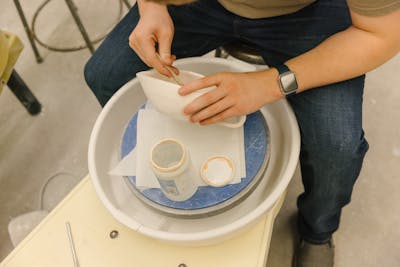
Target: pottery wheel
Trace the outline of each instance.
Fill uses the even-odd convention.
[[[267,168],[270,155],[269,136],[268,124],[261,112],[256,112],[248,115],[244,127],[244,136],[246,167],[246,177],[242,178],[240,183],[236,184],[231,184],[221,187],[201,186],[191,198],[185,201],[178,202],[170,200],[166,197],[159,188],[138,189],[136,186],[136,176],[125,177],[127,184],[138,198],[151,207],[157,210],[172,216],[189,217],[201,217],[208,216],[219,213],[240,203],[256,188]],[[121,144],[121,158],[125,157],[136,146],[137,122],[138,111],[130,120],[125,130]]]

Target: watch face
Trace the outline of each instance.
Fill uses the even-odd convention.
[[[298,85],[296,79],[295,74],[291,72],[286,72],[282,74],[281,74],[279,79],[281,86],[282,90],[286,93],[290,93],[296,91],[298,87]]]

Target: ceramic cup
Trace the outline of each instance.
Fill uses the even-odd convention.
[[[185,96],[179,95],[178,91],[181,86],[177,84],[174,80],[163,75],[152,69],[153,70],[139,72],[135,75],[139,80],[143,90],[146,96],[154,107],[160,112],[180,120],[189,121],[189,117],[182,112],[185,106],[201,95],[211,90],[216,87],[208,87]],[[246,116],[236,116],[228,119],[217,124],[232,128],[242,127],[246,119]],[[180,70],[179,78],[183,83],[187,83],[203,77],[205,76],[190,71]]]
[[[198,175],[191,161],[187,148],[179,141],[175,139],[163,139],[154,145],[150,154],[150,165],[160,185],[162,191],[168,199],[175,201],[183,201],[192,197],[197,190],[197,184],[195,180]]]

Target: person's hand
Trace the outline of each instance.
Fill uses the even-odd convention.
[[[174,33],[174,25],[166,7],[163,5],[145,1],[138,1],[138,2],[139,6],[140,18],[137,25],[129,37],[129,46],[135,51],[142,61],[150,67],[154,68],[162,74],[171,77],[170,72],[163,65],[170,65],[178,75],[178,70],[172,66],[173,61],[177,58],[173,55],[171,55],[171,45]],[[155,45],[158,44],[158,52],[162,60],[162,62],[156,55],[156,50]]]
[[[198,97],[184,108],[184,113],[190,116],[190,122],[198,122],[202,125],[206,125],[220,122],[230,117],[248,114],[260,109],[264,105],[282,98],[283,94],[280,90],[277,80],[278,74],[275,69],[264,70],[264,71],[244,73],[233,73],[229,72],[216,74],[202,78],[184,85],[180,88],[179,92],[182,96],[206,87],[217,86],[214,89]]]

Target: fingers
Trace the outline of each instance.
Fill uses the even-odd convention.
[[[223,98],[227,95],[227,91],[223,88],[219,88],[210,91],[200,96],[195,99],[184,108],[183,112],[188,115],[199,112],[203,109],[217,102]],[[218,110],[219,113],[222,110]]]
[[[183,96],[204,88],[212,86],[218,86],[222,81],[225,74],[223,73],[219,73],[217,74],[211,75],[194,81],[186,84],[179,89],[179,93]]]
[[[159,35],[158,42],[158,52],[163,62],[168,65],[172,65],[173,61],[171,55],[171,47],[173,35],[171,34],[164,33],[160,33]]]
[[[211,105],[203,109],[191,116],[190,121],[194,123],[197,122],[201,122],[211,118],[217,114],[218,114],[232,107],[234,103],[232,103],[228,98],[224,98],[219,101],[218,101]]]
[[[231,117],[236,116],[235,111],[233,107],[231,107],[211,117],[201,121],[200,122],[201,125],[208,125],[224,121],[226,119]]]
[[[156,54],[156,52],[154,44],[152,45],[146,45],[141,47],[142,50],[145,56],[149,66],[153,67],[154,68],[159,72],[162,74],[167,76],[170,77],[172,76],[170,72],[165,68],[163,63],[158,58]]]
[[[179,69],[178,69],[172,65],[170,65],[169,68],[170,68],[174,71],[176,75],[179,75]],[[171,55],[171,62],[174,62],[176,59],[176,55]]]
[[[163,52],[162,61],[157,57],[156,52],[155,45],[157,41],[157,37],[153,35],[147,36],[141,36],[140,31],[138,32],[134,30],[129,38],[129,43],[130,47],[134,50],[143,62],[150,67],[154,68],[159,72],[164,75],[170,77],[172,76],[169,70],[167,70],[163,65],[170,65],[176,59],[176,55],[170,55],[170,49],[172,38],[163,37],[163,41],[159,42],[159,47],[163,46]],[[171,66],[171,67],[176,74],[179,74],[179,72],[176,68]]]
[[[167,70],[171,71],[171,70],[176,74],[178,75],[179,74],[179,70],[175,67],[164,62],[164,61],[161,57],[159,53],[156,53],[157,59],[165,66]],[[170,55],[170,61],[173,62],[176,58],[176,56],[174,55]]]

